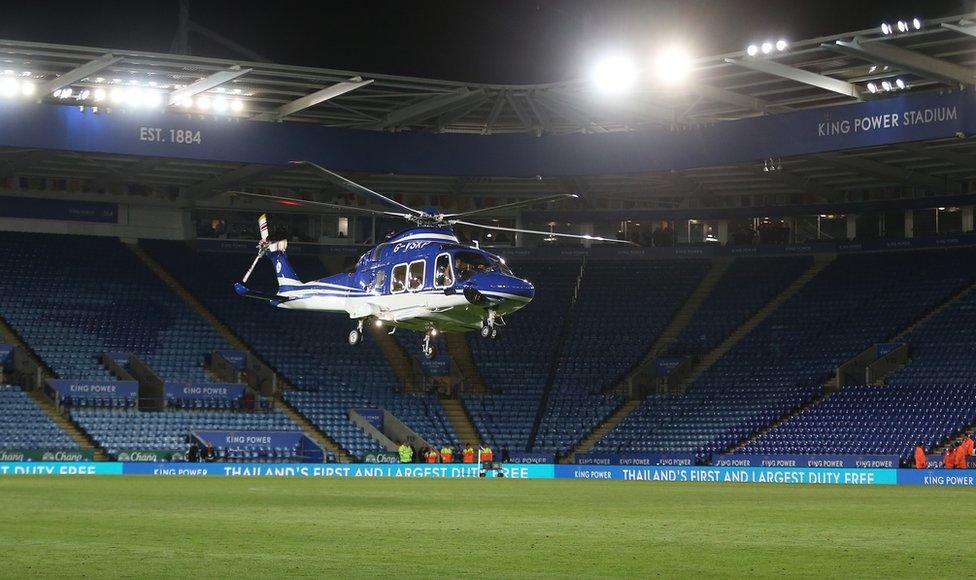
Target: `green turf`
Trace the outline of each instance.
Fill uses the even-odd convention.
[[[0,476],[0,576],[217,576],[221,577],[324,576],[560,576],[675,576],[958,577],[976,574],[972,543],[976,529],[976,494],[972,490],[913,487],[850,487],[570,481],[351,479],[178,479],[114,476],[91,478]]]

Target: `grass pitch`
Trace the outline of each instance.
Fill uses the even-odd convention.
[[[976,527],[976,494],[972,490],[907,487],[784,486],[578,481],[212,478],[190,479],[112,476],[86,477],[0,477],[0,575],[7,577],[42,576],[221,577],[337,576],[626,577],[746,576],[889,577],[963,577],[976,573],[972,544]]]

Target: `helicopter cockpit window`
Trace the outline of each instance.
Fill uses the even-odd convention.
[[[424,286],[425,260],[418,260],[410,263],[409,268],[408,289],[411,291],[421,290]]]
[[[474,252],[457,252],[454,256],[456,270],[460,279],[465,280],[475,273],[499,270],[503,273],[511,275],[511,270],[504,264],[483,254]]]
[[[436,257],[435,264],[434,287],[449,287],[453,285],[454,281],[453,271],[451,270],[450,254],[441,254]]]
[[[381,291],[385,283],[386,279],[386,274],[384,270],[377,270],[375,278],[373,284],[373,288]]]
[[[406,288],[407,268],[407,264],[399,264],[393,267],[392,273],[391,292],[394,293],[403,292]]]

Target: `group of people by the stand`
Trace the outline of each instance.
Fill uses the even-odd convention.
[[[477,462],[494,462],[494,452],[488,443],[482,442],[477,451],[470,443],[466,443],[459,453],[451,445],[444,445],[438,450],[432,447],[425,447],[418,453],[411,446],[404,442],[399,442],[397,451],[401,463],[411,463],[415,462],[432,464],[437,463],[462,463],[473,464]]]
[[[947,447],[942,457],[942,467],[946,469],[968,469],[968,457],[974,455],[974,448],[976,448],[972,434],[968,434],[962,439],[955,442]],[[918,469],[924,469],[928,467],[928,458],[923,447],[920,443],[915,449],[915,467]]]

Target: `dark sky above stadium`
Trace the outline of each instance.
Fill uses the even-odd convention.
[[[801,39],[872,27],[887,19],[943,16],[973,12],[975,0],[670,0],[648,1],[624,0],[443,0],[413,1],[347,0],[232,2],[220,0],[190,0],[191,19],[275,62],[475,82],[522,83],[561,80],[585,75],[587,63],[609,50],[629,50],[636,56],[653,53],[654,47],[677,40],[700,56],[743,49],[748,43],[773,38]],[[168,52],[177,25],[179,0],[66,2],[54,0],[33,0],[4,11],[0,21],[0,38]],[[192,54],[240,58],[212,42],[191,34]]]

